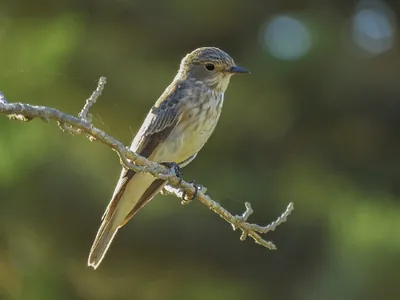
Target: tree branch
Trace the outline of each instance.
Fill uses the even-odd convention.
[[[116,151],[120,159],[120,163],[126,168],[132,169],[137,172],[147,172],[160,179],[166,180],[168,184],[161,193],[164,194],[172,194],[181,199],[185,191],[189,196],[194,194],[196,189],[192,184],[179,178],[173,169],[169,169],[157,163],[150,161],[134,152],[117,140],[103,131],[93,126],[91,122],[91,117],[89,110],[95,103],[103,90],[106,83],[106,78],[101,76],[96,89],[86,101],[85,105],[79,114],[79,118],[62,112],[53,108],[42,106],[37,106],[21,103],[10,103],[5,99],[4,94],[0,92],[0,113],[5,114],[11,119],[23,121],[29,121],[35,118],[40,118],[45,121],[55,120],[62,131],[72,134],[85,134],[92,141],[99,141]],[[293,211],[293,203],[289,204],[286,210],[277,220],[266,226],[262,226],[246,222],[253,211],[249,202],[245,203],[246,211],[241,215],[233,215],[206,194],[206,190],[204,187],[198,191],[196,199],[213,211],[226,221],[231,224],[234,230],[239,229],[242,231],[240,240],[244,241],[248,235],[257,243],[271,250],[277,249],[273,242],[263,239],[260,234],[265,234],[276,229],[281,223],[285,222],[288,216]],[[182,204],[186,204],[190,202],[183,199]]]

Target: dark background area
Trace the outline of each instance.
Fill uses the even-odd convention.
[[[226,94],[224,109],[215,133],[195,161],[184,170],[185,178],[205,184],[210,195],[233,213],[243,213],[245,201],[251,202],[255,211],[250,221],[265,225],[281,214],[289,202],[294,202],[295,210],[286,223],[265,237],[277,243],[278,251],[268,251],[249,240],[242,242],[228,224],[196,201],[185,207],[174,197],[158,196],[121,230],[101,266],[96,271],[86,266],[89,250],[120,172],[119,160],[113,151],[103,145],[60,132],[56,125],[35,120],[27,124],[9,121],[5,116],[0,117],[0,299],[116,299],[195,299],[325,299],[399,299],[400,261],[400,126],[399,122],[400,104],[399,1],[297,1],[293,0],[149,1],[5,1],[0,2],[0,89],[9,101],[51,106],[76,116],[94,89],[100,76],[106,76],[108,80],[104,93],[92,109],[94,124],[129,145],[149,109],[173,78],[184,55],[199,46],[216,46],[228,52],[238,64],[251,70],[253,75],[233,77]]]

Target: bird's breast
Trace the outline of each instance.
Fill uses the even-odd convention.
[[[210,96],[200,100],[197,104],[190,107],[182,113],[181,119],[169,136],[165,142],[164,152],[162,156],[164,161],[171,161],[179,163],[187,159],[194,154],[201,150],[212,134],[218,122],[221,113],[224,97],[224,93],[211,93]]]

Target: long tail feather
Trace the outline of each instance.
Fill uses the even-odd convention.
[[[95,270],[97,268],[103,259],[109,247],[117,232],[119,228],[119,224],[114,224],[114,222],[104,219],[98,232],[90,252],[88,260],[88,266],[92,266]]]
[[[155,196],[165,183],[163,180],[155,179],[151,174],[135,174],[132,170],[127,172],[123,172],[113,195],[112,199],[109,204],[102,219],[102,223],[99,229],[89,255],[88,262],[88,266],[91,266],[96,269],[100,264],[104,257],[119,228],[125,225],[128,220],[139,210]]]

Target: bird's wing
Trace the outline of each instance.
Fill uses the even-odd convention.
[[[112,198],[107,207],[102,219],[102,223],[98,231],[90,252],[88,260],[88,264],[96,268],[102,260],[118,230],[163,187],[165,181],[151,177],[151,175],[139,174],[132,170],[123,168],[121,175],[113,194]],[[170,85],[151,110],[147,116],[142,126],[131,145],[131,149],[141,155],[149,158],[155,150],[170,134],[180,120],[181,116],[181,104],[185,101],[185,97],[192,97],[188,93],[187,84],[176,82]],[[131,181],[133,185],[137,184],[138,191],[133,196],[124,194],[129,188],[131,193],[137,187],[132,186],[133,190],[129,184]]]
[[[191,97],[187,90],[188,86],[183,82],[173,84],[166,90],[149,112],[143,124],[131,145],[131,150],[145,157],[149,158],[154,151],[169,135],[179,121],[181,114],[180,109],[185,101],[184,97]],[[123,169],[118,183],[111,200],[103,217],[104,221],[111,218],[128,184],[136,172],[129,169]],[[126,217],[124,221],[120,226],[122,226],[161,189],[166,181],[156,179],[149,187]]]

